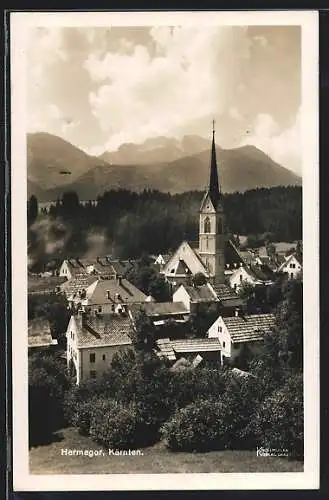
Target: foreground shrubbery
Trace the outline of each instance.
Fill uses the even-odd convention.
[[[283,387],[275,391],[263,401],[259,408],[255,413],[255,426],[258,438],[259,445],[268,448],[280,450],[287,449],[290,456],[297,458],[303,457],[304,435],[303,398],[303,380],[302,375],[297,375],[290,378]]]
[[[76,427],[81,434],[88,435],[102,446],[122,449],[148,446],[163,437],[171,450],[202,451],[217,449],[254,449],[258,446],[288,450],[291,455],[301,458],[303,445],[303,399],[302,376],[287,374],[282,378],[283,382],[276,381],[276,386],[269,385],[267,390],[262,378],[251,375],[245,377],[234,374],[229,368],[206,366],[175,371],[151,354],[129,351],[116,355],[108,372],[101,378],[84,381],[80,386],[70,386],[65,376],[58,373],[59,367],[49,358],[35,359],[32,363],[33,368],[30,378],[30,422],[31,436],[44,428],[47,435],[63,423],[64,416],[67,423]],[[62,411],[64,394],[65,394],[64,415]],[[39,400],[43,401],[41,410]]]
[[[162,429],[162,434],[166,441],[169,448],[174,451],[207,451],[211,449],[223,449],[228,447],[228,427],[225,415],[225,408],[223,402],[209,399],[207,400],[199,400],[187,406],[176,411],[172,418],[165,423]]]
[[[29,385],[28,389],[29,403],[29,441],[30,445],[36,445],[47,441],[51,437],[52,433],[62,427],[65,423],[63,408],[64,396],[69,386],[69,381],[65,373],[65,361],[55,355],[48,353],[36,354],[29,358]]]

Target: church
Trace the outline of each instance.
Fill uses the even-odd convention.
[[[199,239],[197,248],[187,241],[183,241],[162,267],[162,273],[174,287],[187,282],[191,276],[202,273],[215,288],[226,288],[228,277],[236,268],[242,266],[244,262],[237,249],[228,237],[223,206],[223,198],[219,181],[216,155],[215,130],[213,125],[210,167],[209,184],[201,203],[199,213]]]

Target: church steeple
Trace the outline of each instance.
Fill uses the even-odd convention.
[[[213,283],[225,283],[225,248],[226,242],[225,219],[224,208],[222,202],[222,196],[220,192],[219,185],[216,156],[215,133],[214,123],[213,121],[212,141],[210,165],[210,174],[209,185],[201,204],[199,214],[200,214],[199,225],[199,254]]]
[[[215,133],[215,122],[213,119],[212,142],[211,154],[210,173],[209,188],[208,190],[210,198],[216,210],[218,203],[220,199],[220,194],[218,177],[217,162],[216,156]]]

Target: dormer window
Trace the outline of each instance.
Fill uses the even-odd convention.
[[[204,221],[204,233],[210,233],[211,231],[211,226],[209,217],[206,217]]]

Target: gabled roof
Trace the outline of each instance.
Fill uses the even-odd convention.
[[[87,292],[88,305],[98,305],[110,303],[123,303],[128,304],[144,302],[147,298],[147,295],[145,294],[126,279],[122,278],[123,279],[111,279],[107,280],[103,279],[99,279],[96,284],[88,289]]]
[[[192,302],[209,302],[218,301],[217,296],[214,292],[211,286],[208,283],[200,286],[198,286],[182,285],[188,294]]]
[[[297,261],[302,267],[303,263],[303,258],[301,253],[300,252],[296,252],[286,257],[286,259],[282,263],[279,269],[280,272],[285,266],[289,264],[289,263],[293,258],[297,260]]]
[[[67,281],[61,285],[61,289],[67,297],[71,296],[75,296],[76,294],[84,289],[86,290],[88,287],[98,279],[96,275],[92,275],[84,274],[85,275],[76,276]]]
[[[269,281],[274,279],[273,272],[268,266],[264,265],[249,265],[251,266],[247,266],[246,271],[253,276],[258,280],[263,281]]]
[[[80,317],[75,317],[77,327],[77,344],[78,348],[113,346],[130,345],[132,342],[130,336],[132,329],[129,317],[112,314],[104,314],[99,316],[86,316],[84,320]]]
[[[225,317],[221,317],[232,339],[233,343],[238,343],[242,342],[263,340],[264,334],[272,330],[275,324],[275,316],[272,314],[258,314],[254,315],[237,316]]]

